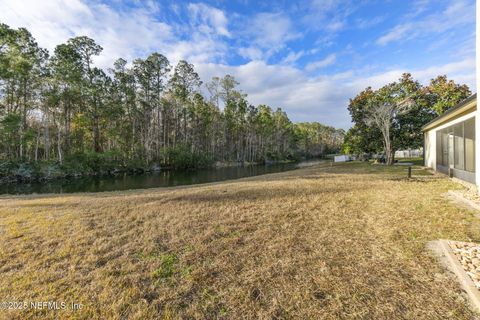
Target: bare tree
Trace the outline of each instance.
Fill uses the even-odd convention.
[[[387,165],[392,165],[394,162],[394,154],[392,136],[391,131],[392,127],[398,116],[402,115],[408,112],[413,104],[413,100],[408,97],[402,97],[395,93],[395,87],[387,86],[378,90],[375,96],[370,101],[368,106],[369,110],[365,119],[365,123],[370,126],[375,126],[382,132],[384,149],[386,156],[386,161]]]

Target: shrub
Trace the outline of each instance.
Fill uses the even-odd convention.
[[[167,160],[166,164],[172,166],[177,169],[202,168],[210,166],[213,164],[213,159],[206,155],[202,154],[198,152],[192,152],[188,146],[184,145],[177,145],[179,146],[164,149],[163,152]]]
[[[19,165],[17,162],[11,161],[0,161],[0,177],[6,177],[10,176],[17,170]]]
[[[93,151],[84,153],[80,153],[69,156],[66,160],[64,164],[65,169],[72,171],[89,172],[100,173],[104,172],[109,171],[117,167],[122,163],[119,159],[120,157],[118,151],[113,150],[102,153],[98,153]]]

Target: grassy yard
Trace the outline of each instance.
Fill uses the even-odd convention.
[[[83,304],[82,310],[52,310],[0,311],[0,318],[155,319],[294,319],[473,319],[478,316],[471,311],[457,284],[437,263],[425,248],[425,243],[432,239],[480,240],[479,225],[472,212],[448,202],[442,195],[448,190],[463,188],[442,176],[434,176],[419,167],[413,167],[414,179],[406,180],[406,167],[396,166],[391,168],[365,163],[350,163],[334,166],[319,166],[240,180],[193,187],[92,194],[4,197],[0,201],[0,294],[2,301],[53,301]]]

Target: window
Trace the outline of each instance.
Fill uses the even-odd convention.
[[[454,125],[453,130],[453,134],[454,140],[453,144],[454,152],[453,151],[454,157],[454,168],[462,170],[466,169],[465,168],[465,161],[464,138],[464,122]]]
[[[465,121],[437,131],[436,134],[436,147],[437,165],[448,167],[453,167],[459,170],[463,170],[471,172],[475,172],[475,118],[472,118]]]
[[[475,118],[473,118],[466,121],[465,120],[464,127],[465,149],[465,171],[475,172]]]
[[[436,133],[436,163],[442,165],[443,163],[443,157],[442,138],[442,134],[441,130],[438,130]]]
[[[448,166],[448,155],[449,157],[448,150],[448,134],[446,129],[445,129],[441,131],[442,141],[442,160],[441,164],[444,166]]]

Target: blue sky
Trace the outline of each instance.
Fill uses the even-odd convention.
[[[167,56],[174,65],[180,58],[192,62],[205,82],[213,76],[235,75],[252,104],[262,103],[285,109],[293,121],[316,121],[346,129],[351,125],[347,110],[348,100],[367,86],[379,87],[398,78],[404,72],[411,72],[422,84],[439,74],[445,74],[456,81],[467,84],[475,91],[475,0],[433,1],[429,0],[393,1],[358,0],[252,1],[160,1],[24,0],[0,0],[0,21],[15,27],[26,26],[37,39],[40,45],[52,50],[55,46],[73,36],[86,35],[95,39],[105,50],[95,63],[107,69],[118,56],[130,60],[157,51]]]

